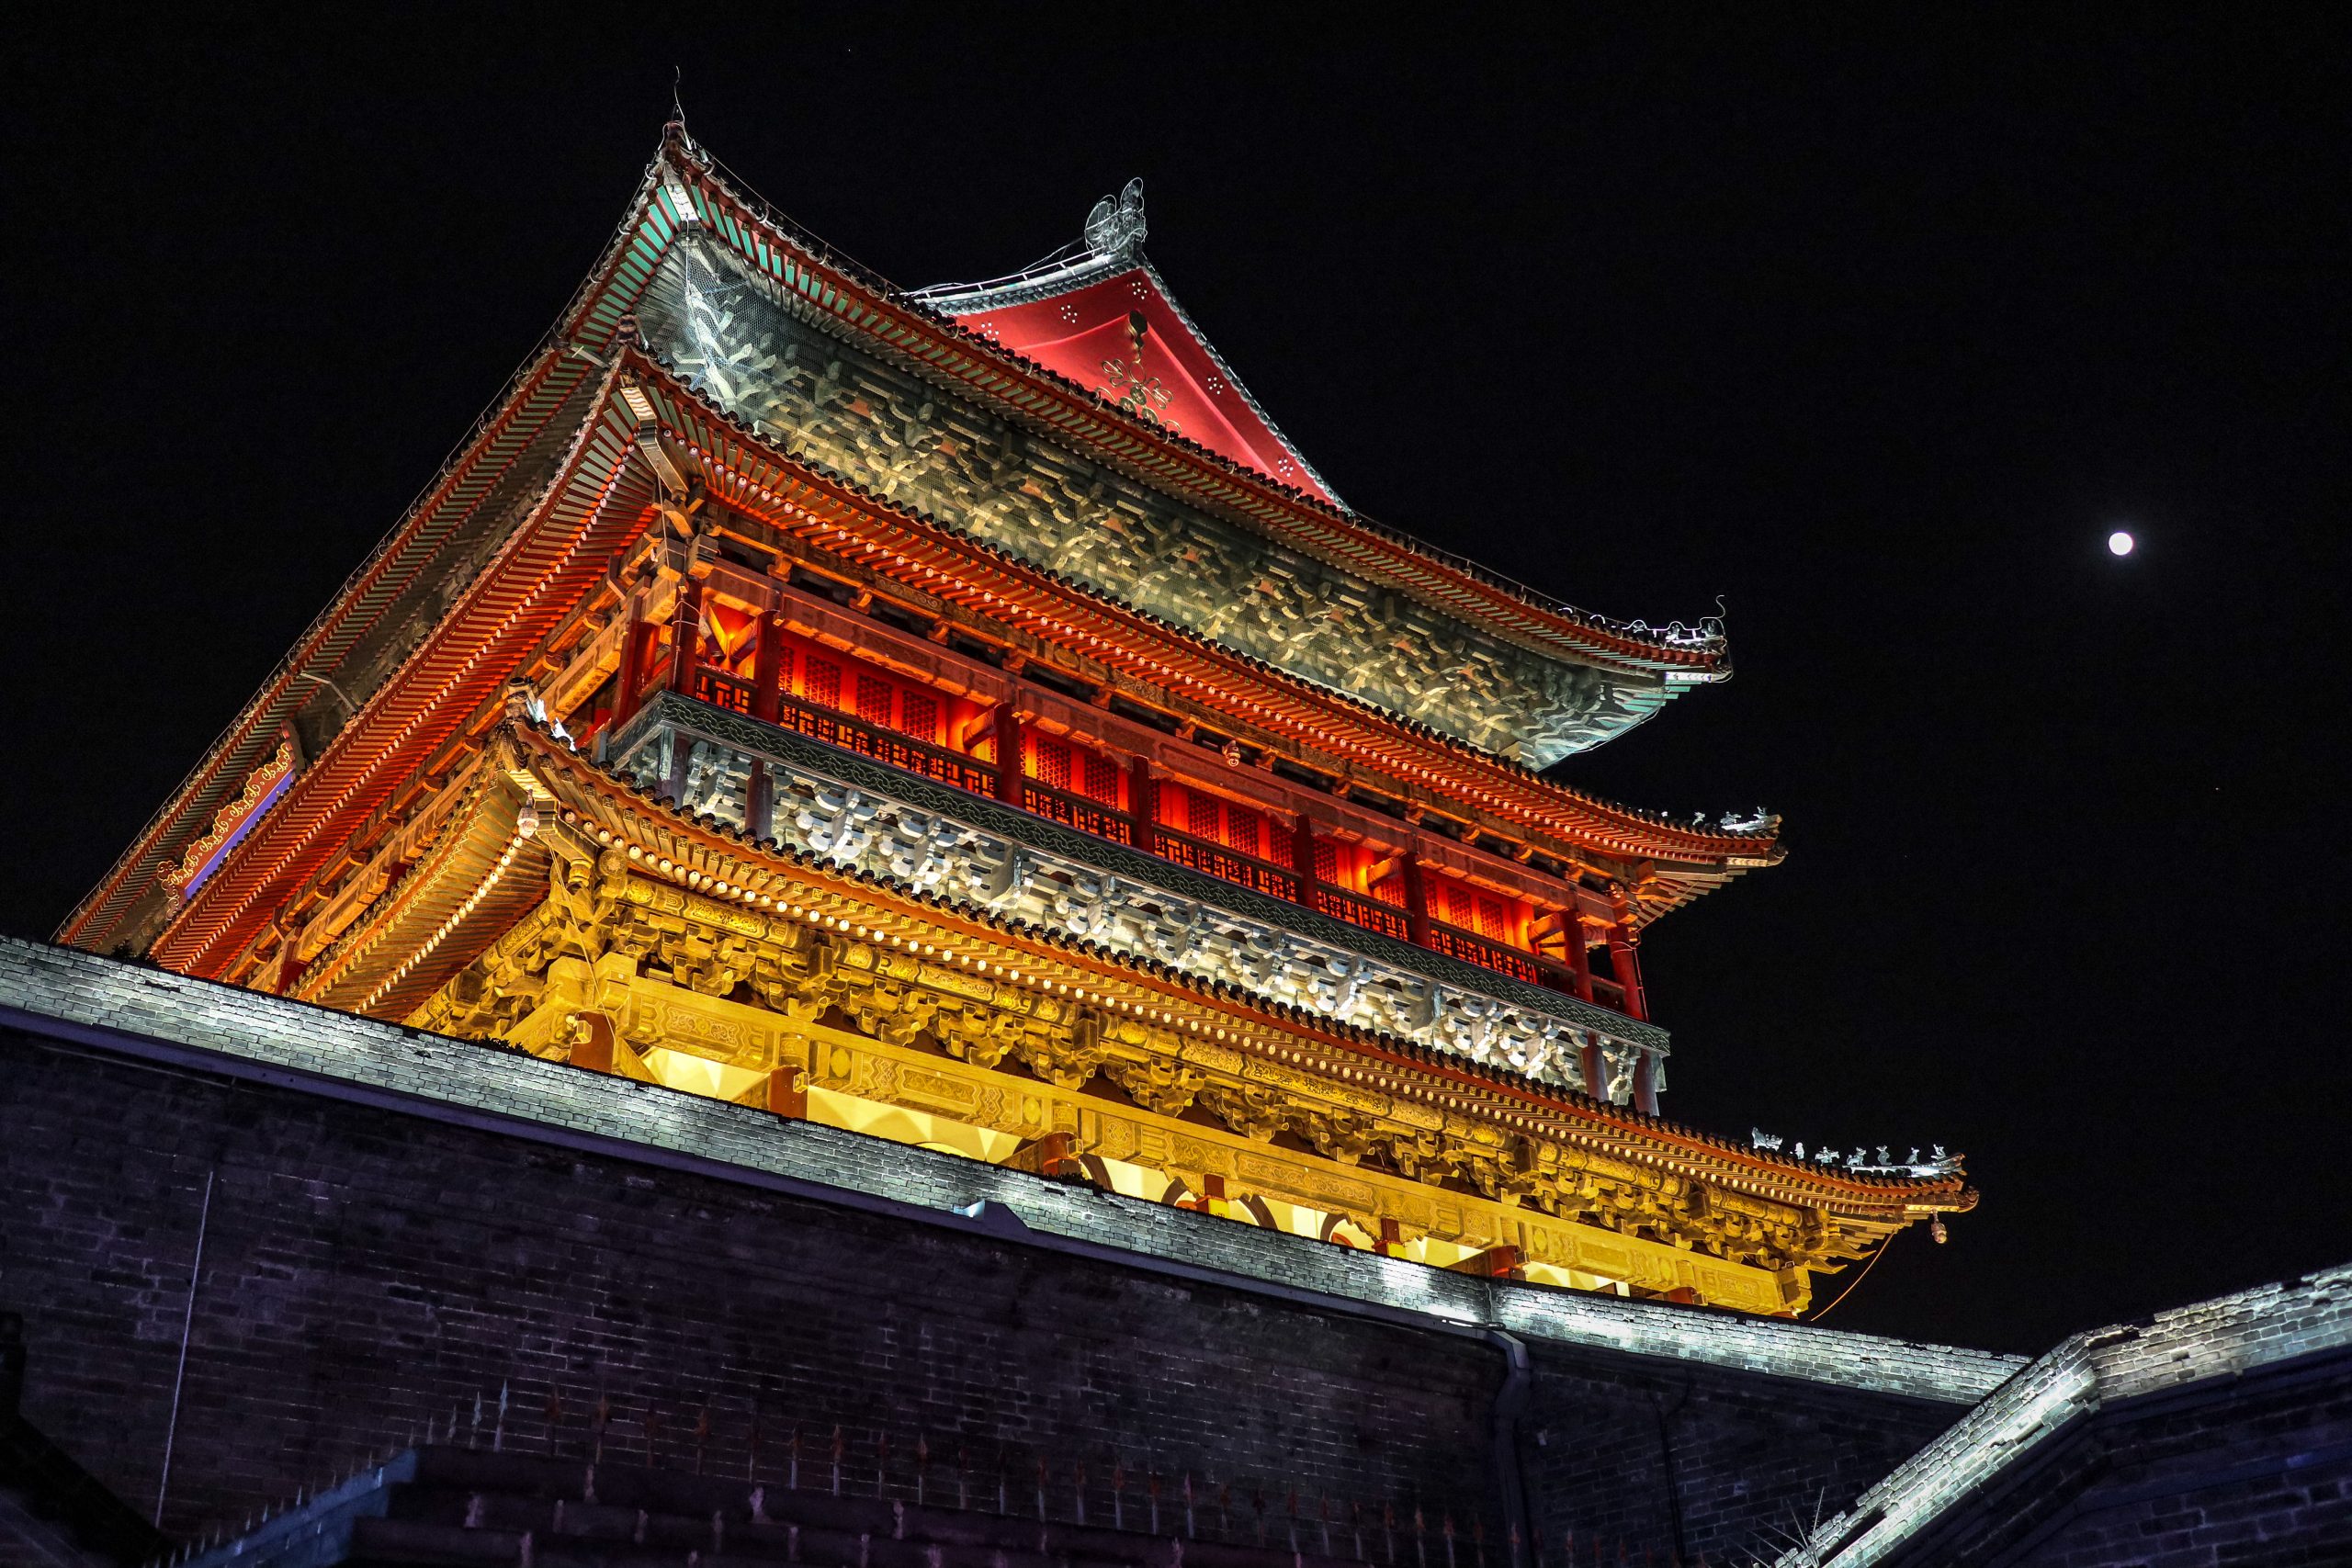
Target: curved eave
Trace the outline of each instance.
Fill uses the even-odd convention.
[[[160,810],[151,818],[94,890],[71,912],[55,935],[58,942],[93,948],[107,948],[120,937],[118,922],[153,886],[156,878],[266,757],[279,732],[339,670],[343,657],[379,627],[390,607],[435,566],[440,547],[504,476],[510,465],[548,434],[594,367],[552,352],[537,355],[474,436],[410,513],[354,575]]]
[[[963,288],[916,290],[910,297],[936,310],[989,342],[1006,344],[1001,314],[1091,293],[1128,275],[1139,275],[1156,299],[1154,302],[1189,340],[1190,349],[1214,378],[1221,378],[1239,406],[1237,431],[1247,451],[1259,446],[1248,425],[1272,443],[1306,482],[1289,485],[1282,475],[1229,449],[1219,452],[1270,479],[1329,503],[1344,513],[1352,511],[1276,423],[1181,302],[1139,246],[1130,246],[1056,269],[1047,275]],[[1134,310],[1134,296],[1124,291],[1114,310]],[[1174,356],[1188,379],[1198,380],[1194,367],[1183,366],[1184,354]],[[1237,422],[1237,410],[1219,408],[1218,417]],[[1214,404],[1216,394],[1203,387],[1202,392]],[[1009,344],[1013,352],[1027,354],[1020,344]]]
[[[1527,592],[1492,581],[1477,569],[1290,489],[1222,457],[1120,412],[1105,399],[967,330],[933,307],[834,257],[820,254],[726,184],[696,150],[673,132],[663,147],[664,183],[685,192],[702,225],[752,268],[818,317],[862,335],[918,373],[978,399],[1008,417],[1045,429],[1158,489],[1224,514],[1330,564],[1380,581],[1544,655],[1645,673],[1724,671],[1728,656],[1718,639],[1702,645],[1672,645],[1538,603]],[[611,276],[616,286],[638,289],[659,254],[633,243]],[[622,311],[593,298],[579,316],[582,329],[616,325]],[[639,203],[666,238],[675,229],[659,201]]]
[[[120,941],[122,918],[153,889],[158,875],[264,759],[278,729],[317,693],[320,678],[336,679],[343,657],[380,626],[389,609],[440,565],[442,547],[534,444],[562,437],[563,413],[570,400],[604,369],[594,357],[576,352],[559,333],[549,334],[446,461],[440,472],[350,578],[213,745],[54,934],[58,942],[101,950]],[[656,171],[649,166],[627,220],[560,320],[602,322],[605,337],[619,310],[609,296],[609,280],[635,275],[642,282],[646,216]]]
[[[1705,833],[1577,792],[1476,748],[1398,719],[1383,708],[1300,679],[960,532],[779,451],[749,424],[716,407],[660,361],[638,350],[627,355],[671,439],[713,492],[750,516],[991,619],[1010,622],[1143,681],[1174,690],[1318,750],[1348,754],[1355,765],[1380,776],[1413,782],[1512,819],[1534,823],[1573,845],[1599,852],[1661,863],[1660,876],[1692,889],[1780,859],[1775,823],[1755,835]]]
[[[1482,1066],[1385,1033],[1335,1022],[1308,1010],[1263,998],[1232,984],[1205,982],[1169,966],[1119,953],[1069,933],[1001,917],[961,897],[922,891],[868,872],[852,873],[772,841],[753,840],[713,819],[693,818],[591,763],[538,727],[517,725],[503,731],[560,811],[653,857],[638,867],[713,898],[753,904],[785,887],[798,900],[837,903],[898,922],[933,943],[942,936],[1017,945],[1046,971],[1057,964],[1080,986],[1129,988],[1216,1017],[1226,1043],[1262,1052],[1280,1046],[1305,1066],[1360,1075],[1366,1060],[1381,1065],[1385,1077],[1429,1102],[1471,1110],[1526,1131],[1656,1169],[1784,1203],[1814,1208],[1864,1227],[1902,1225],[1928,1213],[1967,1211],[1977,1200],[1962,1179],[1849,1178],[1498,1069]],[[1315,1050],[1297,1058],[1302,1042]]]
[[[643,464],[633,460],[634,423],[614,407],[609,376],[553,483],[461,597],[175,918],[150,951],[158,964],[204,977],[219,978],[276,912],[432,754],[488,702],[650,517],[652,491]]]
[[[454,813],[417,866],[321,955],[288,993],[298,999],[393,1021],[406,1017],[547,896],[548,854],[523,808],[537,806],[536,792],[516,787],[510,774],[481,770],[469,801]]]

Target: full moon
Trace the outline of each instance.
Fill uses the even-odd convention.
[[[2108,537],[2107,544],[2110,553],[2119,558],[2128,556],[2135,548],[2135,540],[2132,535],[2127,531],[2117,530]]]

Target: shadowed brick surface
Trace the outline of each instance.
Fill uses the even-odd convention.
[[[1697,1367],[1709,1392],[1674,1417],[1682,1525],[1732,1539],[1778,1505],[1777,1487],[1827,1476],[1849,1494],[2011,1370],[2006,1359],[1652,1303],[1476,1280],[77,953],[0,943],[0,1303],[24,1310],[31,1355],[26,1416],[142,1507],[153,1497],[185,1323],[191,1325],[166,1527],[237,1518],[511,1382],[510,1438],[535,1452],[585,1455],[599,1399],[610,1409],[600,1440],[616,1461],[747,1463],[756,1418],[771,1460],[798,1429],[807,1467],[826,1466],[839,1425],[854,1477],[888,1461],[903,1476],[920,1435],[941,1467],[964,1451],[976,1486],[1031,1487],[1040,1454],[1064,1494],[1085,1462],[1095,1509],[1107,1508],[1114,1465],[1196,1478],[1204,1534],[1222,1502],[1238,1534],[1298,1488],[1305,1515],[1321,1499],[1484,1521],[1503,1561],[1493,1443],[1504,1356],[1477,1325],[1500,1325],[1535,1348],[1535,1390],[1521,1450],[1546,1530],[1611,1522],[1634,1551],[1672,1550],[1649,1399]],[[1758,1485],[1712,1472],[1778,1435],[1794,1458]],[[1007,1205],[1062,1251],[953,1211],[980,1198]],[[1804,1394],[1802,1420],[1774,1422],[1792,1389]],[[198,1226],[205,1250],[188,1309]]]
[[[1715,1562],[1766,1557],[1803,1537],[1818,1517],[1836,1512],[1952,1423],[1949,1405],[1884,1394],[1868,1394],[1653,1357],[1610,1356],[1544,1348],[1534,1351],[1539,1374],[1521,1454],[1547,1540],[1575,1539],[1588,1559],[1596,1541],[1611,1562],[1621,1542]]]
[[[2075,1336],[2028,1368],[1781,1561],[1784,1568],[2018,1562],[2084,1568],[2352,1562],[2352,1265]]]

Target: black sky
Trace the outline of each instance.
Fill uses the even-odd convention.
[[[1831,1323],[2030,1352],[2066,1332],[2352,1258],[2341,603],[2347,565],[2346,51],[2315,8],[2090,28],[1822,11],[1736,26],[1315,28],[1267,7],[1103,28],[1100,12],[1027,12],[949,27],[921,14],[784,6],[694,29],[645,17],[601,29],[575,7],[493,36],[441,17],[412,32],[99,16],[9,44],[9,446],[5,929],[44,936],[170,790],[535,344],[616,224],[666,116],[674,64],[694,132],[763,195],[882,273],[909,285],[1009,271],[1073,236],[1090,201],[1138,173],[1148,182],[1152,257],[1274,417],[1352,505],[1600,612],[1662,621],[1727,608],[1739,676],[1563,772],[1577,786],[1660,809],[1767,805],[1786,814],[1791,857],[1655,929],[1645,957],[1661,1020],[1677,1032],[1669,1111],[1718,1132],[1963,1149],[1985,1199],[1940,1247],[1908,1233]],[[2103,553],[2116,525],[2144,541],[2127,562]]]

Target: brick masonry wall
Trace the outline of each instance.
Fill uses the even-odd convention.
[[[1634,1550],[1670,1551],[1675,1517],[1659,1507],[1653,1400],[1707,1372],[1705,1392],[1670,1422],[1686,1540],[1730,1539],[1779,1513],[1786,1487],[1860,1484],[1898,1459],[1907,1431],[1933,1432],[2018,1363],[1977,1353],[1434,1271],[54,948],[0,942],[0,1304],[25,1311],[33,1356],[28,1415],[135,1504],[152,1504],[186,1324],[189,1350],[166,1525],[233,1518],[511,1381],[514,1440],[579,1452],[599,1394],[610,1401],[607,1449],[636,1457],[684,1460],[706,1408],[712,1465],[746,1462],[756,1406],[769,1472],[797,1425],[813,1472],[842,1425],[859,1476],[886,1435],[903,1486],[918,1434],[932,1445],[937,1485],[961,1447],[985,1496],[1002,1456],[1015,1507],[1047,1454],[1059,1517],[1081,1460],[1099,1511],[1115,1462],[1178,1476],[1201,1479],[1204,1530],[1216,1504],[1205,1478],[1234,1482],[1234,1527],[1246,1530],[1257,1489],[1279,1514],[1295,1484],[1310,1520],[1326,1493],[1338,1503],[1498,1519],[1490,1443],[1502,1354],[1472,1325],[1497,1324],[1534,1348],[1536,1387],[1523,1451],[1546,1534],[1610,1526]],[[1011,1207],[1055,1252],[949,1212],[978,1198]],[[188,1282],[199,1227],[206,1248],[191,1320]]]
[[[2352,1351],[2340,1351],[2109,1405],[2054,1436],[2038,1462],[1952,1509],[1939,1526],[1905,1542],[1883,1561],[1920,1568],[1999,1562],[2080,1568],[2249,1568],[2254,1564],[2352,1562]]]
[[[212,1182],[164,1524],[184,1531],[317,1482],[509,1379],[523,1397],[508,1424],[519,1445],[545,1444],[547,1391],[560,1392],[559,1450],[580,1450],[599,1393],[612,1402],[607,1449],[641,1461],[650,1411],[659,1459],[688,1463],[700,1412],[710,1411],[709,1463],[745,1464],[756,1398],[773,1462],[797,1423],[814,1467],[843,1427],[855,1484],[870,1484],[878,1437],[909,1475],[918,1435],[943,1461],[965,1447],[987,1488],[1003,1463],[1016,1506],[1031,1495],[1035,1455],[1047,1457],[1057,1517],[1080,1460],[1106,1513],[1113,1463],[1236,1483],[1241,1517],[1254,1490],[1360,1501],[1487,1510],[1487,1412],[1502,1362],[1478,1342],[1340,1318],[991,1240],[300,1095],[54,1053],[15,1034],[0,1040],[11,1134],[0,1155],[0,1293],[26,1313],[30,1370],[24,1413],[128,1499],[152,1500],[158,1481],[207,1178]]]
[[[1170,1210],[805,1123],[786,1123],[687,1095],[62,948],[0,938],[0,1014],[40,1031],[91,1032],[164,1060],[200,1060],[222,1072],[266,1081],[293,1081],[444,1118],[500,1117],[550,1137],[628,1146],[652,1159],[677,1156],[756,1180],[815,1186],[848,1199],[872,1198],[940,1217],[983,1198],[1012,1206],[1031,1228],[1076,1242],[1461,1323],[1489,1322],[1528,1339],[1668,1357],[1849,1388],[1901,1393],[1964,1407],[1978,1402],[2026,1364],[2018,1358],[1574,1292],[1499,1285],[1237,1225],[1203,1226]]]
[[[1522,1461],[1547,1543],[1574,1540],[1579,1561],[1589,1561],[1596,1548],[1613,1563],[1621,1544],[1666,1561],[1745,1562],[1775,1554],[1804,1535],[1817,1519],[1838,1511],[1952,1422],[1950,1406],[1898,1395],[1832,1390],[1815,1384],[1668,1359],[1546,1348],[1534,1350],[1536,1382],[1522,1440]]]
[[[2072,1337],[2005,1384],[1781,1560],[1784,1568],[1987,1561],[2069,1562],[2330,1562],[2352,1560],[2352,1552],[2302,1549],[2304,1540],[2352,1529],[2344,1517],[2352,1487],[2352,1404],[2344,1394],[2352,1354],[2352,1266],[2344,1266]],[[2049,1530],[2079,1531],[2078,1550],[2041,1540]]]

